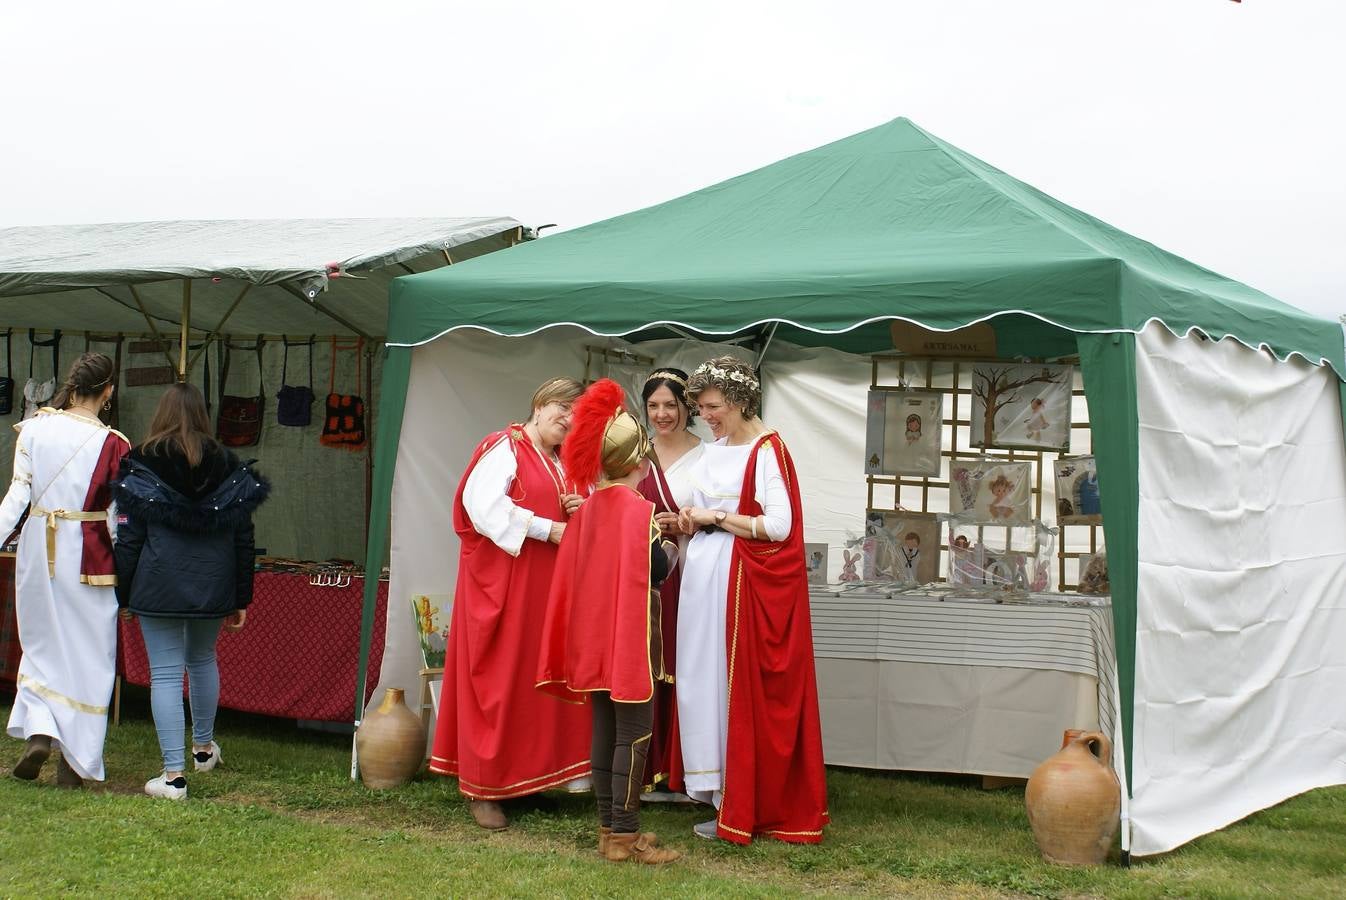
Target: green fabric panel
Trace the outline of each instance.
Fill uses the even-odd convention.
[[[390,523],[391,494],[399,439],[403,421],[410,374],[412,350],[404,348],[388,348],[383,365],[383,378],[379,420],[375,436],[372,494],[365,563],[365,577],[355,704],[355,720],[362,720],[371,641],[376,609],[378,578],[384,564]]]
[[[1180,334],[1195,326],[1217,338],[1232,334],[1254,347],[1265,342],[1280,356],[1296,351],[1315,363],[1325,359],[1346,374],[1341,328],[1179,258],[1057,201],[929,134],[904,118],[670,201],[436,271],[394,279],[388,332],[392,343],[419,344],[455,327],[473,326],[512,336],[530,333],[553,324],[575,323],[601,334],[625,335],[668,321],[705,334],[727,335],[770,320],[834,335],[828,345],[863,350],[865,324],[901,316],[938,329],[951,329],[1001,313],[1020,311],[1072,331],[1138,330],[1155,317]]]
[[[1091,426],[1093,452],[1096,456],[1111,588],[1127,784],[1132,782],[1138,558],[1138,418],[1136,386],[1135,338],[1128,334],[1077,336]]]

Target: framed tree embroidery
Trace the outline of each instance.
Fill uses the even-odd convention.
[[[1071,429],[1071,403],[1074,374],[1073,366],[986,363],[974,366],[972,384],[971,445],[983,448],[1034,449],[1068,452]]]

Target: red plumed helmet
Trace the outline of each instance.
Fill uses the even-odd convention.
[[[617,414],[624,411],[625,392],[617,382],[607,378],[596,381],[572,405],[571,425],[561,446],[561,459],[567,478],[581,489],[597,483],[603,468],[604,436],[608,425]]]

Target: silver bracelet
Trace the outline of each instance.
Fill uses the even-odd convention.
[[[753,539],[757,539],[757,516],[750,517],[751,531],[751,535]]]

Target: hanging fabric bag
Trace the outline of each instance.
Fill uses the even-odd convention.
[[[0,415],[9,415],[13,409],[13,403],[14,383],[12,375],[12,327],[5,331],[6,351],[6,376],[0,378]]]
[[[172,384],[176,382],[176,369],[171,365],[155,365],[151,366],[132,366],[127,368],[124,380],[128,387]],[[173,350],[173,345],[167,340],[154,340],[150,341],[130,341],[127,351],[129,355],[150,354],[161,356]]]
[[[60,330],[56,330],[51,338],[44,340],[37,340],[35,329],[29,329],[30,353],[30,373],[24,389],[24,408],[23,419],[29,419],[40,409],[51,402],[55,394],[59,375],[59,351],[61,336]],[[33,373],[33,365],[37,347],[52,347],[52,379],[44,381],[35,380]]]
[[[284,344],[284,355],[282,375],[282,384],[277,395],[277,420],[280,425],[294,427],[307,427],[312,422],[312,408],[315,398],[313,387],[313,358],[316,335],[305,341],[291,342],[288,338],[282,337]],[[308,347],[309,367],[308,386],[291,386],[287,384],[288,350],[290,346],[304,346]]]
[[[262,353],[264,338],[259,334],[253,348],[235,346],[226,338],[224,342],[224,356],[220,378],[220,395],[217,436],[221,443],[228,447],[252,446],[259,443],[264,409],[265,392],[262,371]],[[230,362],[231,349],[255,350],[258,364],[259,392],[254,396],[225,395]]]
[[[338,350],[354,350],[356,354],[356,386],[360,384],[361,363],[364,341],[359,339],[353,343],[338,343],[337,338],[333,336],[329,389],[326,404],[326,416],[320,442],[325,445],[355,451],[362,450],[367,442],[364,415],[364,401],[360,396],[353,394],[339,394],[335,392],[335,372]]]

